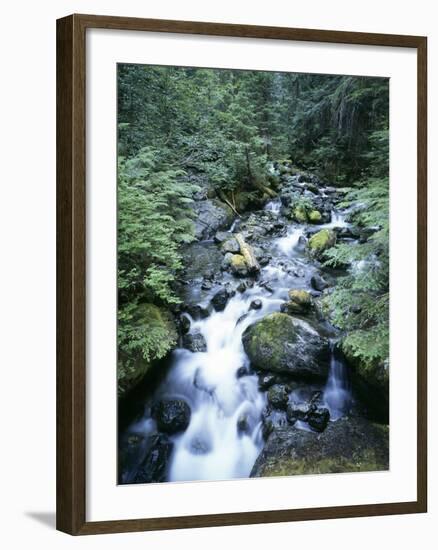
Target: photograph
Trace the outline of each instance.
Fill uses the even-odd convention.
[[[389,469],[389,78],[127,64],[117,64],[117,104],[118,426],[118,484],[131,484],[384,471]]]

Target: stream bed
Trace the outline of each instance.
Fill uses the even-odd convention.
[[[309,256],[306,244],[312,234],[324,228],[340,231],[349,227],[345,214],[334,205],[320,224],[290,222],[283,214],[280,198],[267,203],[264,209],[244,215],[214,239],[190,244],[185,257],[187,268],[181,290],[185,299],[182,314],[184,323],[179,347],[172,352],[167,372],[153,390],[136,396],[142,412],[123,429],[119,439],[122,457],[122,465],[119,477],[120,483],[139,483],[167,481],[220,480],[265,475],[255,465],[272,433],[289,431],[300,445],[303,438],[316,436],[325,429],[327,424],[342,426],[343,418],[357,407],[348,366],[335,347],[339,332],[314,310],[309,314],[295,314],[292,320],[302,333],[324,339],[328,345],[327,366],[323,376],[297,380],[283,373],[257,368],[249,358],[243,343],[249,327],[273,313],[283,311],[291,289],[306,291],[312,300],[320,296],[325,286],[336,285],[337,273],[323,270],[319,262]],[[256,275],[238,276],[223,268],[224,242],[239,231],[251,242],[260,263],[260,270]],[[290,406],[295,413],[292,434]],[[176,428],[167,429],[174,421]]]

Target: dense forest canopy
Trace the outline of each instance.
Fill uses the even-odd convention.
[[[389,91],[388,80],[381,78],[127,65],[121,64],[118,69],[119,222],[119,374],[121,380],[137,361],[150,361],[163,357],[174,344],[174,333],[162,329],[163,308],[172,309],[180,301],[173,284],[181,267],[181,247],[195,239],[193,200],[199,193],[220,197],[239,212],[239,192],[250,200],[253,194],[267,199],[272,196],[275,177],[271,166],[282,159],[289,159],[297,169],[314,173],[329,184],[348,189],[344,201],[345,206],[355,206],[350,216],[357,225],[371,229],[369,238],[352,246],[340,243],[327,252],[324,262],[334,267],[355,262],[356,268],[347,271],[341,282],[327,298],[325,304],[337,326],[347,332],[343,349],[370,364],[385,361],[388,356],[389,231],[388,222],[388,157]],[[150,327],[138,322],[139,310],[149,307]]]

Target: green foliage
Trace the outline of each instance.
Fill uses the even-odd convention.
[[[163,358],[175,344],[177,339],[177,333],[170,314],[154,305],[150,304],[138,304],[134,302],[128,302],[119,313],[118,350],[119,348],[118,377],[119,391],[123,393],[137,382],[140,376],[147,372],[152,361]]]
[[[180,245],[194,240],[193,213],[191,208],[192,196],[198,189],[187,181],[183,171],[171,167],[164,162],[156,150],[144,147],[131,159],[120,158],[118,170],[118,278],[119,300],[118,315],[119,375],[123,379],[140,364],[161,358],[175,342],[169,338],[168,329],[158,322],[156,316],[138,316],[144,302],[171,304],[179,301],[172,288],[172,284],[178,271],[182,268]]]
[[[326,265],[334,267],[350,265],[348,274],[339,281],[334,291],[325,298],[326,305],[331,312],[333,321],[337,326],[348,332],[342,343],[344,350],[351,356],[358,358],[365,368],[371,368],[377,363],[382,363],[388,358],[389,350],[389,209],[388,178],[368,179],[346,195],[346,204],[360,206],[351,217],[366,232],[372,232],[365,242],[349,243],[340,243],[325,252]]]
[[[179,301],[173,285],[181,265],[180,246],[194,239],[192,196],[200,190],[193,181],[207,188],[203,191],[223,192],[240,209],[239,197],[254,205],[263,193],[263,186],[275,185],[275,176],[267,170],[272,160],[293,158],[294,166],[314,171],[335,183],[351,186],[345,205],[357,205],[351,220],[371,234],[367,240],[356,245],[339,244],[324,253],[329,266],[355,265],[329,298],[336,323],[348,332],[344,344],[371,362],[385,355],[384,342],[387,326],[388,264],[388,79],[361,77],[166,67],[120,64],[118,68],[118,139],[119,161],[118,190],[118,224],[119,342],[122,375],[137,365],[140,358],[144,365],[167,353],[172,339],[148,318],[142,325],[137,322],[139,308],[146,303],[169,307]],[[307,220],[314,208],[310,199],[296,194],[291,203],[291,217],[297,212]],[[289,162],[283,170],[293,173]]]

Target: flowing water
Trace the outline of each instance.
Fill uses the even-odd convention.
[[[312,270],[305,262],[305,255],[299,246],[304,234],[303,225],[290,225],[284,237],[276,238],[272,244],[272,260],[269,265],[263,268],[254,286],[232,297],[222,312],[214,311],[207,319],[197,320],[191,319],[190,333],[202,333],[208,346],[206,352],[193,352],[180,348],[173,352],[172,363],[166,378],[160,385],[153,396],[155,401],[162,399],[183,399],[189,404],[191,411],[190,423],[185,432],[170,437],[174,443],[169,472],[169,481],[227,479],[248,477],[255,461],[263,446],[261,414],[266,404],[266,394],[258,389],[258,376],[249,372],[249,361],[244,351],[241,339],[244,330],[251,324],[274,311],[279,311],[281,305],[287,298],[287,292],[297,281],[297,270],[303,269]],[[332,421],[340,418],[347,408],[350,394],[344,365],[332,349],[330,374],[324,389],[323,399],[330,411]],[[155,432],[156,425],[150,414],[150,407],[146,407],[145,417],[130,429],[147,435]],[[265,209],[275,214],[279,213],[279,201],[270,201]],[[340,214],[334,215],[330,227],[345,223]],[[256,299],[262,300],[262,308],[257,310],[250,309],[250,303]],[[302,279],[302,288],[308,288],[308,277]],[[311,429],[303,422],[296,426],[303,429]],[[269,280],[269,288],[262,283]],[[290,261],[295,268],[291,272]],[[207,300],[215,293],[213,289]]]

